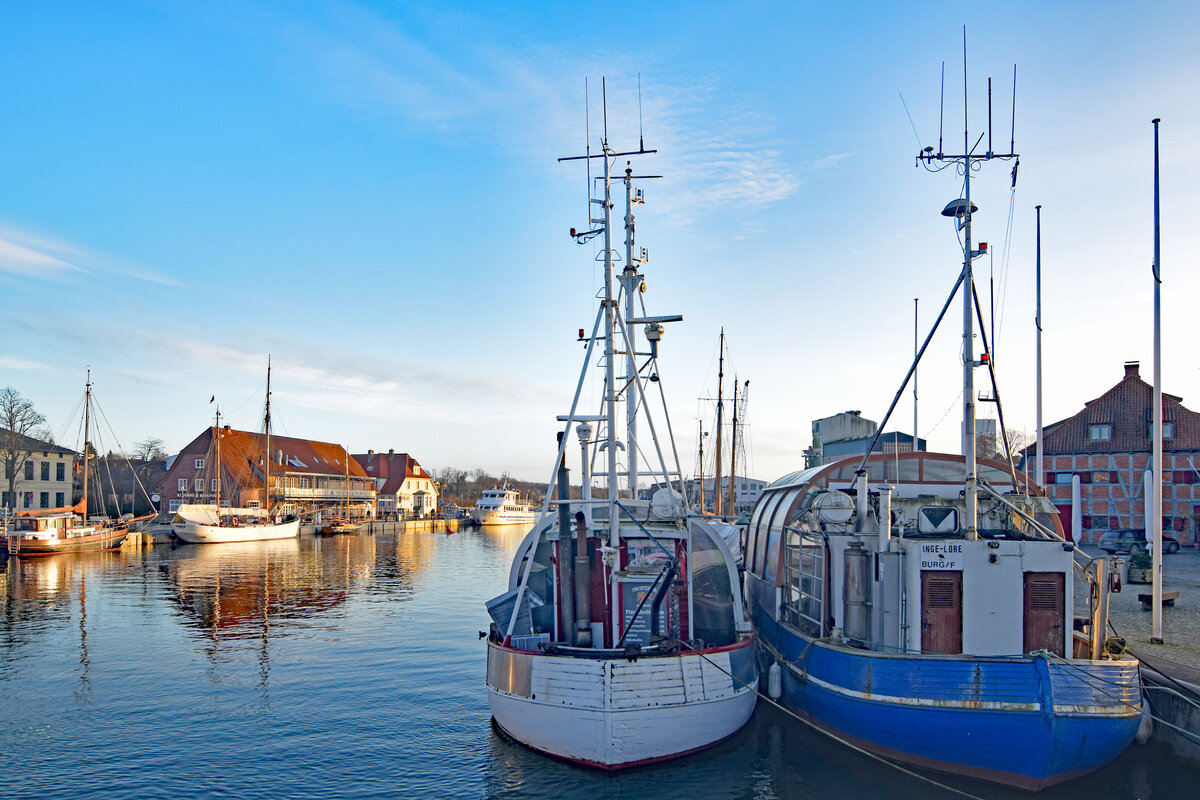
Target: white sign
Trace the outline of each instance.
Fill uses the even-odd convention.
[[[963,570],[963,544],[959,542],[922,542],[921,547],[920,558],[922,570]]]

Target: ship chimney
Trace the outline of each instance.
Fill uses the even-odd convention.
[[[1134,379],[1139,378],[1139,361],[1128,361],[1124,363],[1125,373],[1125,379],[1135,378]]]

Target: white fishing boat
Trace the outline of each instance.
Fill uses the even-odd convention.
[[[284,539],[297,537],[299,533],[299,519],[270,514],[271,487],[270,366],[268,360],[266,399],[264,421],[265,445],[258,464],[251,464],[251,470],[261,466],[263,481],[263,499],[259,507],[223,507],[221,503],[221,486],[227,481],[226,467],[221,458],[221,441],[227,430],[221,428],[219,407],[216,414],[216,423],[212,430],[212,447],[215,457],[204,461],[213,465],[212,484],[215,490],[214,503],[201,505],[181,505],[172,518],[171,528],[173,536],[186,543],[219,543]]]
[[[753,637],[741,600],[734,557],[714,524],[686,506],[681,473],[665,410],[650,415],[648,390],[661,389],[658,350],[665,323],[682,320],[681,316],[650,317],[633,310],[644,284],[640,270],[646,251],[634,251],[633,205],[642,201],[642,192],[632,190],[632,170],[625,170],[626,256],[621,276],[614,277],[611,220],[611,166],[617,156],[603,140],[604,196],[591,202],[604,208],[602,227],[573,235],[581,242],[602,234],[605,283],[591,336],[586,338],[585,366],[559,436],[555,467],[537,523],[520,543],[512,565],[508,592],[487,603],[493,622],[488,636],[487,687],[493,719],[501,730],[524,745],[562,759],[610,770],[672,758],[710,746],[736,733],[750,717],[756,701],[757,677]],[[573,427],[579,438],[583,497],[569,500],[565,450]],[[604,377],[598,411],[582,412],[588,365],[595,363]],[[648,500],[639,488],[641,457],[657,460],[645,477],[655,480]],[[592,462],[605,462],[593,491]]]
[[[536,520],[538,515],[535,506],[522,500],[517,492],[506,486],[502,488],[496,487],[482,492],[475,505],[469,512],[471,520],[477,525],[498,525],[531,524]]]

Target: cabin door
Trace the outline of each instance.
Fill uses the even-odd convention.
[[[921,573],[921,648],[923,652],[954,654],[962,654],[962,571],[928,570]]]
[[[1063,573],[1025,572],[1024,578],[1023,629],[1023,652],[1028,653],[1039,650],[1045,650],[1065,658],[1065,589]]]

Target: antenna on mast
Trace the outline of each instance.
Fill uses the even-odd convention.
[[[638,93],[639,115],[639,149],[644,151],[643,119],[642,110],[642,99],[640,79],[640,71],[638,74]]]
[[[607,144],[607,114],[606,91],[606,78],[602,75],[602,98],[603,118],[604,140],[605,147]]]
[[[990,154],[993,152],[992,141],[992,132],[993,128],[992,119],[992,79],[989,75],[988,82],[988,146],[987,153]]]
[[[586,190],[585,195],[588,199],[588,215],[590,218],[591,206],[590,198],[592,190],[590,168],[591,163],[590,154],[590,102],[588,86],[588,79],[585,75],[585,142],[586,164],[587,168],[586,173],[587,177]]]
[[[1014,151],[1015,131],[1015,93],[1016,83],[1017,65],[1014,63],[1013,76],[1012,107],[1012,111],[1010,133],[1010,153]],[[1015,171],[1014,173],[1014,186],[1015,184]]]
[[[940,156],[943,152],[943,136],[944,114],[944,93],[945,71],[945,63],[943,60],[941,71],[941,90],[939,110],[939,136],[938,155]]]

